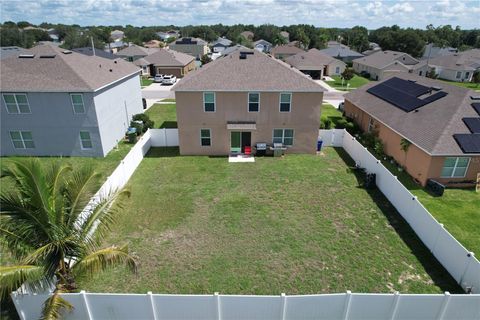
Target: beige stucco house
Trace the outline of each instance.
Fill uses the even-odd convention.
[[[175,76],[178,78],[184,77],[187,74],[196,68],[195,62],[195,58],[193,56],[179,52],[178,52],[161,48],[156,52],[140,60],[145,60],[146,63],[148,63],[151,75],[162,74],[170,74]]]
[[[283,61],[287,58],[292,56],[298,53],[305,52],[304,50],[296,46],[292,45],[278,45],[274,47],[273,47],[270,52],[272,56]]]
[[[384,145],[384,152],[395,159],[409,174],[424,186],[429,178],[452,187],[470,186],[474,184],[480,171],[480,96],[472,90],[446,84],[446,83],[406,73],[402,73],[378,83],[373,82],[345,95],[345,114],[356,122],[366,132],[376,132]],[[405,153],[401,146],[402,140],[410,141],[410,145]]]
[[[419,61],[406,53],[395,51],[379,51],[370,55],[353,60],[353,68],[356,73],[366,72],[370,74],[370,78],[374,80],[382,80],[390,76],[401,73],[410,73],[425,76],[427,71],[427,65],[425,61]]]
[[[428,60],[428,65],[429,69],[434,69],[437,76],[442,79],[460,82],[471,82],[475,71],[480,69],[480,49],[472,49],[466,51],[438,57]]]
[[[320,112],[323,96],[323,88],[300,72],[280,61],[255,50],[237,51],[216,60],[190,74],[174,87],[176,101],[180,151],[181,155],[227,155],[233,153],[243,153],[246,147],[255,147],[257,143],[281,143],[286,149],[286,153],[315,153],[319,126]]]
[[[169,47],[172,50],[190,55],[198,59],[210,52],[207,42],[199,38],[183,37],[170,44]]]
[[[334,58],[319,51],[318,49],[313,48],[305,52],[300,52],[296,54],[285,59],[285,62],[289,64],[304,73],[310,75],[314,79],[322,79],[323,76],[340,75],[344,71],[346,67],[346,63],[340,60]]]

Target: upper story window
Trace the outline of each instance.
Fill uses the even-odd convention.
[[[203,97],[204,111],[207,112],[215,112],[215,93],[213,92],[205,92],[203,93]]]
[[[26,114],[31,113],[26,93],[24,94],[13,93],[11,94],[3,94],[3,98],[7,109],[8,114]]]
[[[27,149],[35,148],[33,137],[31,131],[10,131],[10,134],[11,140],[13,144],[16,149]]]
[[[92,149],[93,145],[91,139],[90,132],[86,131],[80,131],[80,136],[81,148],[84,149]]]
[[[259,112],[260,104],[260,94],[258,93],[248,93],[248,112]]]
[[[71,94],[71,100],[73,108],[75,114],[81,114],[85,113],[85,109],[84,105],[83,96],[82,94]]]
[[[441,177],[446,178],[461,178],[465,177],[468,167],[470,161],[470,157],[446,157],[444,161],[444,165],[441,172]]]
[[[281,93],[280,96],[280,112],[290,112],[291,110],[291,98],[292,94],[290,93]]]

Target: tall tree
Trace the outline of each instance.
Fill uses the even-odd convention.
[[[56,163],[45,169],[37,159],[31,160],[15,161],[2,172],[2,179],[10,179],[14,187],[7,190],[3,189],[0,194],[0,237],[17,261],[18,265],[4,266],[0,267],[0,291],[2,299],[11,292],[23,285],[29,286],[34,290],[47,283],[55,285],[53,293],[43,306],[43,319],[57,319],[62,309],[71,309],[69,303],[61,297],[61,293],[72,292],[78,289],[75,280],[79,275],[92,275],[113,266],[126,265],[132,270],[136,270],[136,263],[129,254],[126,246],[119,247],[115,246],[100,248],[101,243],[112,226],[119,211],[122,207],[122,199],[129,194],[125,191],[114,192],[100,199],[94,208],[90,208],[84,217],[84,209],[99,187],[98,175],[89,167],[74,171],[68,166]]]

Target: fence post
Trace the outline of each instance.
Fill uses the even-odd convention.
[[[146,293],[148,294],[147,295],[149,299],[151,306],[153,315],[153,319],[156,320],[157,320],[157,314],[155,304],[153,298],[152,292],[150,291]]]
[[[395,320],[397,316],[398,311],[398,307],[401,295],[400,297],[400,295],[398,291],[395,291],[394,294],[394,300],[392,304],[392,308],[390,320]]]
[[[216,318],[217,320],[221,320],[222,319],[221,314],[221,307],[220,302],[221,304],[219,293],[215,291],[214,296],[216,307]]]
[[[281,320],[285,320],[286,314],[286,298],[285,293],[281,293]]]
[[[459,280],[459,285],[462,286],[462,283],[471,263],[472,259],[473,261],[474,253],[472,252],[470,252],[467,254],[468,260],[465,267],[461,277]]]
[[[351,300],[352,295],[350,290],[347,290],[346,295],[345,307],[344,308],[343,319],[346,320],[348,319],[349,315]]]
[[[167,129],[163,129],[164,131],[163,130],[164,135],[165,147],[169,146],[168,145],[167,136]]]
[[[94,319],[91,312],[87,297],[86,292],[84,290],[80,291],[80,292],[82,296],[85,308],[87,312],[89,320],[94,320]]]
[[[449,292],[448,291],[444,293],[444,299],[442,304],[441,309],[438,316],[438,320],[442,320],[443,319],[445,314],[448,307],[448,306],[450,299],[451,296]]]

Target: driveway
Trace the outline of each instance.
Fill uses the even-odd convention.
[[[335,89],[323,81],[321,80],[313,80],[321,86],[326,90],[324,93],[324,100],[327,100],[338,101],[338,103],[344,100],[344,94],[347,92]]]
[[[176,85],[170,86],[172,85],[162,85],[158,83],[152,83],[152,84],[142,89],[142,97],[146,99],[155,99],[174,98],[174,93],[171,89]],[[177,83],[181,81],[182,80],[178,78]]]

